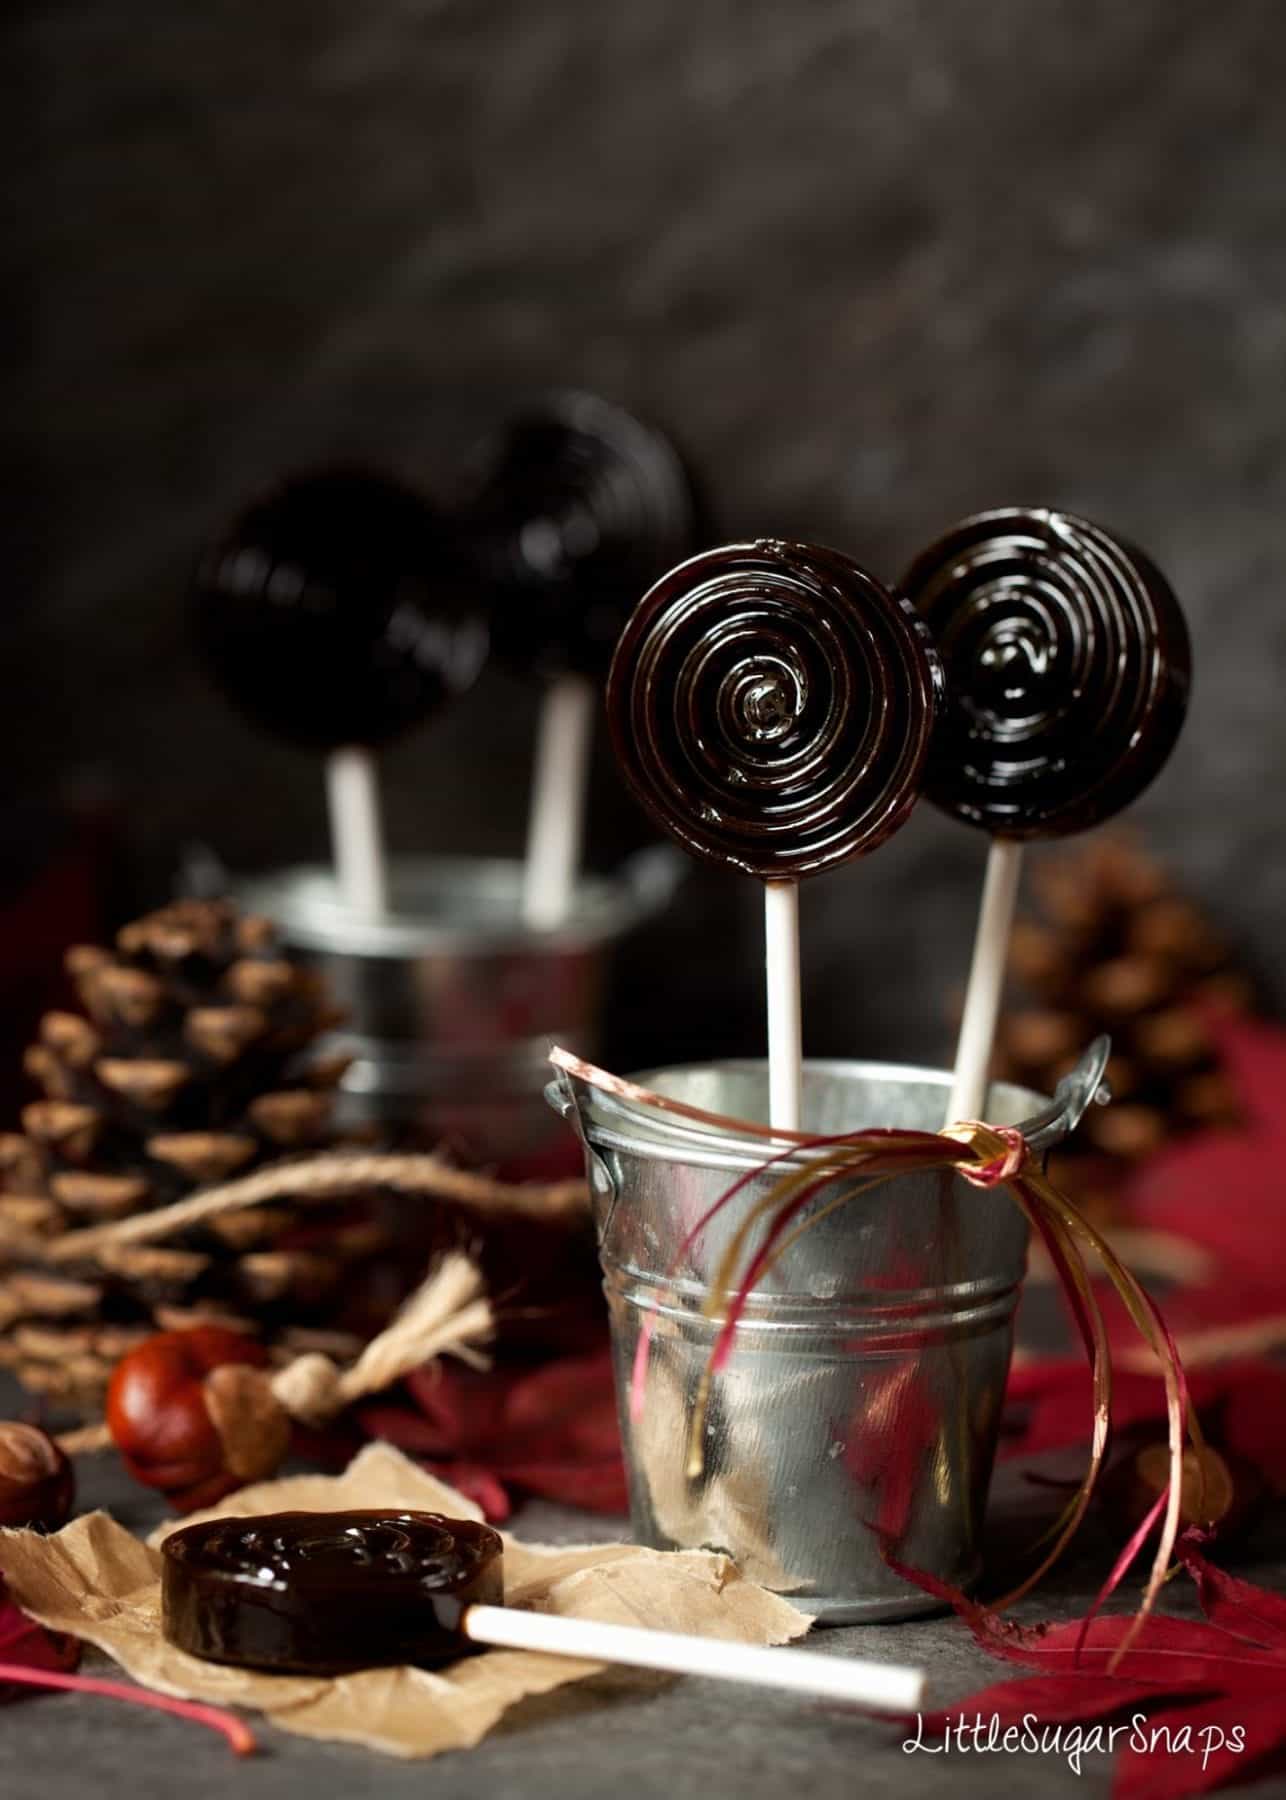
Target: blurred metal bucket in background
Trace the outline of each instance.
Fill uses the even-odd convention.
[[[751,1297],[728,1365],[711,1390],[702,1476],[688,1479],[685,1458],[694,1400],[719,1324],[700,1313],[718,1260],[747,1211],[785,1172],[786,1163],[754,1176],[671,1271],[684,1238],[709,1206],[767,1154],[762,1140],[740,1138],[613,1098],[576,1081],[560,1080],[546,1090],[552,1106],[577,1124],[585,1145],[608,1302],[634,1531],[640,1542],[659,1547],[711,1547],[729,1552],[745,1573],[831,1623],[906,1616],[938,1605],[890,1570],[880,1546],[889,1541],[902,1561],[962,1586],[980,1572],[979,1538],[1012,1348],[1012,1321],[1025,1266],[1028,1225],[1008,1192],[979,1189],[946,1172],[894,1177],[822,1220],[792,1244]],[[875,1126],[938,1129],[951,1077],[911,1067],[838,1061],[805,1065],[804,1127],[821,1135]],[[1070,1132],[1098,1089],[1107,1050],[1100,1042],[1061,1084],[1054,1102],[1000,1083],[989,1094],[988,1119],[1021,1125],[1038,1155]],[[664,1069],[636,1077],[649,1088],[732,1118],[765,1119],[768,1077],[763,1063],[731,1062]],[[642,1419],[631,1422],[625,1400],[643,1321],[655,1321]],[[842,1189],[837,1181],[810,1204],[818,1212]]]
[[[611,951],[629,930],[662,912],[676,889],[683,863],[678,854],[665,847],[640,852],[611,878],[585,878],[566,924],[554,930],[535,932],[521,922],[522,864],[486,859],[398,859],[391,864],[391,913],[379,921],[358,919],[341,905],[331,872],[319,865],[288,868],[238,885],[238,900],[275,920],[286,944],[321,970],[347,1020],[333,1041],[354,1055],[340,1094],[340,1122],[376,1124],[404,1142],[449,1143],[458,1155],[516,1175],[553,1173],[580,1160],[574,1142],[542,1104],[550,1039],[568,1042],[592,1056],[598,1041],[604,978]]]

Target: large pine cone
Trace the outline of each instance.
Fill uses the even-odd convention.
[[[32,1390],[86,1404],[99,1397],[115,1359],[152,1330],[209,1321],[253,1331],[284,1347],[350,1348],[348,1336],[327,1330],[353,1292],[352,1274],[386,1245],[383,1228],[364,1208],[283,1202],[236,1212],[158,1244],[113,1246],[75,1265],[47,1261],[48,1246],[63,1233],[168,1204],[202,1187],[251,1172],[259,1164],[331,1142],[332,1093],[344,1064],[317,1055],[318,1038],[336,1022],[318,979],[283,956],[269,920],[240,914],[229,901],[188,901],[169,905],[122,929],[114,951],[82,945],[68,952],[66,965],[86,1013],[47,1013],[25,1064],[45,1096],[23,1109],[21,1134],[0,1135],[0,1355]]]
[[[1001,1020],[997,1035],[996,1073],[1048,1094],[1091,1039],[1103,1031],[1111,1035],[1114,1053],[1107,1073],[1114,1104],[1091,1110],[1073,1138],[1057,1154],[1055,1171],[1069,1192],[1104,1222],[1112,1221],[1116,1194],[1134,1166],[1175,1135],[1236,1122],[1237,1100],[1217,1059],[1207,1022],[1209,1007],[1244,1009],[1253,1002],[1253,986],[1212,924],[1191,901],[1176,891],[1162,868],[1121,832],[1052,855],[1034,868],[1032,886],[1039,912],[1019,920],[1013,932],[1010,963],[1016,1002]]]

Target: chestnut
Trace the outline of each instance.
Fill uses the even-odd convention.
[[[290,1440],[290,1422],[271,1394],[265,1348],[247,1335],[221,1327],[209,1326],[156,1334],[123,1357],[114,1370],[107,1394],[107,1425],[129,1471],[143,1484],[163,1492],[179,1513],[211,1505],[243,1484],[273,1474],[284,1457]]]
[[[1180,1527],[1195,1526],[1217,1531],[1224,1537],[1235,1534],[1254,1520],[1267,1491],[1264,1475],[1244,1457],[1204,1444],[1199,1452],[1189,1444],[1183,1452],[1180,1504]],[[1129,1530],[1141,1524],[1170,1482],[1170,1450],[1167,1444],[1155,1442],[1130,1451],[1107,1472],[1098,1489],[1101,1502]]]

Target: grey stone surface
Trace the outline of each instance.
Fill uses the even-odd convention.
[[[1280,797],[1286,757],[1281,521],[1286,490],[1286,185],[1286,17],[1277,1],[1110,0],[742,0],[387,0],[360,8],[319,0],[174,8],[157,0],[24,0],[11,13],[3,78],[11,141],[5,262],[20,329],[6,417],[5,786],[43,792],[78,764],[106,770],[128,810],[138,889],[154,896],[182,839],[203,834],[243,867],[321,850],[322,808],[313,767],[230,720],[187,663],[177,600],[195,543],[251,481],[338,452],[366,452],[440,483],[465,442],[518,389],[561,379],[596,386],[669,422],[695,455],[727,532],[812,532],[892,575],[925,537],[976,505],[1044,500],[1087,509],[1148,545],[1184,595],[1195,631],[1199,684],[1187,738],[1138,819],[1233,931],[1274,971],[1286,885]],[[809,1042],[819,1052],[942,1056],[946,989],[960,974],[982,844],[924,811],[880,857],[814,884],[805,901]],[[389,757],[392,837],[407,848],[517,849],[534,698],[495,674],[452,717]],[[712,875],[693,886],[687,919],[648,946],[627,990],[689,1005],[681,1025],[637,1005],[621,1014],[620,1053],[641,1058],[755,1042],[759,1031],[752,892]],[[604,763],[593,802],[595,856],[607,864],[643,832]],[[719,953],[676,972],[668,951],[691,941],[692,922],[733,916]]]

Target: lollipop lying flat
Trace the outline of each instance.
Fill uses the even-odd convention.
[[[982,1108],[1020,867],[1021,841],[1087,830],[1129,805],[1160,771],[1174,747],[1185,716],[1190,673],[1189,637],[1177,599],[1163,576],[1141,552],[1085,519],[1055,511],[1006,509],[964,520],[916,559],[900,584],[931,630],[946,669],[947,699],[931,748],[924,791],[935,805],[993,834],[948,1118],[974,1117]]]
[[[336,468],[290,478],[249,504],[204,553],[193,584],[192,609],[195,642],[226,697],[261,730],[328,754],[328,781],[341,890],[360,911],[382,911],[384,883],[370,751],[426,719],[475,679],[487,651],[486,628],[443,525],[419,495],[383,475],[360,469]]]
[[[503,662],[544,684],[532,785],[523,914],[534,928],[561,925],[571,905],[578,873],[597,685],[605,675],[621,629],[640,592],[693,547],[696,509],[686,469],[666,437],[623,410],[590,394],[562,390],[537,399],[514,415],[478,458],[484,476],[464,501],[456,520],[463,546],[487,593],[494,651]]]
[[[280,1672],[329,1675],[385,1665],[441,1666],[486,1645],[788,1688],[873,1709],[912,1710],[919,1704],[923,1678],[915,1669],[510,1609],[503,1605],[503,1540],[486,1526],[427,1512],[360,1510],[337,1513],[292,1512],[205,1521],[174,1532],[163,1543],[162,1618],[166,1639],[187,1653],[213,1661]]]
[[[932,728],[940,676],[932,646],[910,609],[849,558],[818,546],[763,540],[709,551],[672,570],[641,600],[622,635],[609,676],[608,705],[615,751],[625,780],[656,823],[695,856],[756,876],[766,883],[771,1122],[788,1130],[798,1127],[800,1078],[797,881],[877,848],[905,821],[917,797]]]

